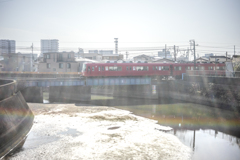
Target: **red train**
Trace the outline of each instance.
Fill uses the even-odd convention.
[[[193,73],[194,67],[194,63],[84,63],[83,65],[82,72],[83,76],[88,77],[105,77],[126,76],[154,76],[169,77],[171,76],[175,78],[181,78],[183,73],[194,74],[200,75],[202,74],[213,75],[224,76],[225,74],[225,64],[223,63],[196,63],[196,69]]]

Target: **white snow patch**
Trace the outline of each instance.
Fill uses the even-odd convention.
[[[39,115],[35,116],[34,125],[31,134],[43,140],[52,137],[56,139],[55,141],[46,141],[46,143],[28,145],[28,139],[24,147],[24,150],[14,155],[11,159],[173,159],[171,160],[180,159],[191,159],[191,149],[180,142],[178,138],[173,135],[156,130],[158,129],[168,130],[172,128],[158,125],[155,121],[134,115],[127,111],[114,109],[113,110],[101,111],[93,113],[76,113],[76,117],[72,117],[66,114],[61,114]],[[70,134],[65,134],[70,129],[76,130],[75,137]],[[60,108],[65,106],[59,106],[53,109],[54,112]],[[115,127],[115,129],[109,130],[110,127]]]

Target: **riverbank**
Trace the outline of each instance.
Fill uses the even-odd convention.
[[[158,125],[156,121],[134,115],[127,111],[105,106],[92,106],[69,104],[46,104],[28,103],[29,106],[35,114],[34,124],[31,132],[23,148],[23,150],[13,155],[10,159],[94,159],[176,159],[191,159],[192,152],[190,148],[181,143],[176,136],[166,133],[162,130],[168,130],[171,128]]]

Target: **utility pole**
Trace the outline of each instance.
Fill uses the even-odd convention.
[[[166,43],[165,46],[165,60],[167,56],[166,55]]]
[[[193,44],[194,58],[194,70],[196,70],[196,61],[195,48],[195,40],[190,40],[191,46]]]
[[[235,54],[235,44],[234,46],[234,56]]]
[[[175,44],[174,46],[174,57],[176,63],[176,53]]]
[[[32,73],[33,69],[32,71],[33,64],[32,60],[33,62],[33,42],[31,48],[32,48],[31,61],[31,65],[30,70]]]
[[[126,61],[128,59],[128,55],[129,55],[127,51],[126,52]]]
[[[193,40],[194,52],[194,70],[196,70],[196,60],[195,47],[195,40]]]
[[[226,63],[227,61],[227,51],[226,53]]]

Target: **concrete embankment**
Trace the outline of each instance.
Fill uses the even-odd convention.
[[[239,112],[240,100],[240,88],[237,86],[226,84],[218,84],[198,82],[194,82],[179,80],[167,80],[165,81],[159,81],[151,85],[129,85],[113,86],[113,96],[116,97],[134,98],[149,99],[157,99],[161,101],[168,99],[173,99],[180,100],[188,102],[201,104],[220,108],[234,110]],[[102,91],[98,90],[99,94]]]
[[[32,127],[33,123],[34,116],[20,92],[16,92],[17,90],[17,86],[16,81],[10,80],[0,80],[0,159],[4,157],[5,155],[14,150],[21,147],[23,145],[27,135]]]

